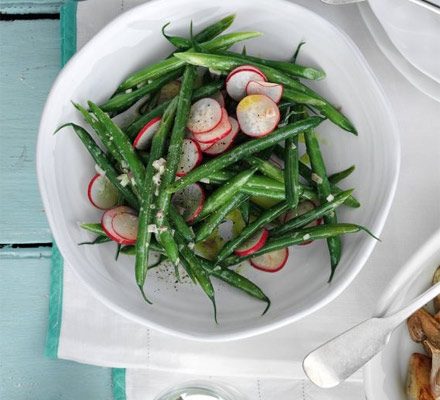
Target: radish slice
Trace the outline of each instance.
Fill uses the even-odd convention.
[[[232,70],[226,79],[226,88],[227,92],[234,100],[239,101],[246,96],[246,87],[250,81],[265,81],[267,80],[264,74],[260,71],[254,67],[250,68],[251,67],[243,68],[243,66],[236,69]]]
[[[117,243],[127,245],[135,244],[137,238],[138,222],[138,218],[135,211],[129,207],[125,206],[119,206],[106,211],[103,215],[101,221],[101,225],[107,236]]]
[[[212,146],[212,143],[202,143],[198,141],[197,140],[194,135],[189,131],[188,130],[187,138],[193,140],[197,142],[199,146],[203,153],[206,149],[207,149]]]
[[[228,115],[226,109],[222,108],[222,118],[219,124],[212,130],[208,132],[202,133],[194,133],[194,137],[197,142],[207,144],[213,144],[218,141],[226,137],[232,130],[232,126],[229,120]]]
[[[157,131],[160,125],[161,117],[156,117],[148,122],[140,131],[133,142],[133,146],[138,150],[146,150],[150,144],[154,135]]]
[[[284,248],[282,249],[276,250],[250,259],[250,264],[255,268],[267,272],[276,272],[282,269],[285,265],[287,261],[289,253],[288,248]]]
[[[282,85],[274,83],[262,81],[250,81],[246,87],[246,94],[249,95],[256,94],[260,94],[265,95],[272,99],[277,104],[281,99],[284,90]]]
[[[229,116],[229,121],[231,124],[232,129],[224,138],[217,141],[212,145],[210,145],[207,149],[203,150],[206,154],[211,155],[217,155],[222,153],[229,149],[233,143],[239,131],[239,127],[238,123],[235,118]]]
[[[179,191],[174,194],[172,198],[172,203],[184,218],[186,222],[190,223],[194,221],[200,213],[202,211],[205,199],[205,194],[203,189],[201,185],[197,183],[190,185]]]
[[[312,201],[306,200],[298,204],[298,205],[295,209],[291,210],[285,214],[283,221],[285,223],[292,219],[296,217],[312,210],[317,207],[316,206]],[[320,224],[322,220],[321,217],[305,226],[306,227],[311,227],[315,226],[320,225]],[[306,241],[300,244],[301,245],[306,245],[312,243],[312,240],[308,241]]]
[[[280,113],[278,107],[274,101],[265,95],[250,95],[242,99],[237,107],[237,117],[241,130],[246,134],[252,137],[262,137],[272,132],[277,126],[280,119]]]
[[[253,254],[264,246],[268,237],[269,231],[264,228],[255,234],[239,247],[234,251],[236,255],[241,257]]]
[[[176,175],[180,177],[185,175],[194,168],[201,163],[202,159],[202,153],[201,149],[199,145],[195,140],[189,139],[184,139],[182,145],[181,156],[179,164],[177,170]]]
[[[228,75],[228,76],[233,74],[232,73],[238,72],[244,70],[250,70],[260,74],[262,76],[267,80],[263,72],[258,68],[252,65],[246,65],[246,64],[237,67],[231,71]]]
[[[105,175],[96,174],[90,181],[88,187],[87,193],[89,200],[93,206],[97,208],[102,210],[106,210],[111,208],[115,206],[118,202],[119,198],[119,194],[117,190],[114,186],[108,179]]]
[[[219,103],[215,100],[211,98],[203,98],[194,103],[191,107],[190,113],[187,124],[187,128],[194,133],[200,133],[207,132],[212,130],[221,122],[222,116],[222,108]]]
[[[209,97],[217,101],[223,109],[225,106],[225,101],[223,93],[220,91],[218,91],[211,96]]]

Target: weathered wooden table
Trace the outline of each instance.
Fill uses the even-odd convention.
[[[44,213],[37,186],[35,167],[35,147],[40,114],[51,84],[60,68],[59,1],[41,0],[26,1],[0,0],[0,174],[1,178],[0,201],[0,304],[0,398],[6,400],[111,399],[111,373],[109,369],[88,366],[61,360],[51,360],[43,356],[47,322],[50,272],[51,236]]]

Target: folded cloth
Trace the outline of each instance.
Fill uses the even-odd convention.
[[[301,367],[302,358],[316,346],[372,314],[376,301],[387,281],[405,258],[405,252],[376,252],[361,275],[346,292],[325,308],[294,324],[264,335],[234,342],[210,344],[172,337],[134,323],[109,309],[94,297],[63,260],[54,246],[50,303],[50,319],[47,352],[50,356],[113,368],[115,399],[154,399],[159,393],[176,384],[195,379],[229,383],[247,395],[249,399],[272,400],[278,399],[353,400],[364,398],[360,373],[335,390],[326,391],[318,389],[306,380]],[[71,3],[64,6],[62,16],[63,60],[67,59],[77,44],[79,48],[105,24],[120,13],[142,2],[138,0],[89,0],[78,4],[77,10]],[[389,66],[383,66],[383,59],[371,39],[355,6],[329,7],[317,2],[299,0],[302,4],[311,8],[350,32],[360,47],[368,53],[369,61],[375,63],[377,73],[387,79],[387,68],[393,73]],[[399,221],[412,219],[408,212],[418,196],[411,190],[412,196],[406,198],[410,204],[402,203],[401,213],[390,216],[397,230],[385,231],[384,237],[389,248],[399,249],[401,243],[414,243],[415,234],[409,230],[401,231]],[[430,223],[418,230],[419,243],[430,234]],[[378,271],[382,279],[377,281]]]

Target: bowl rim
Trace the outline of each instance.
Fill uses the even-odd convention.
[[[424,262],[440,249],[440,228],[435,233],[430,236],[426,243],[421,246],[417,251],[400,269],[395,277],[390,282],[377,304],[376,310],[374,315],[380,316],[385,315],[391,310],[396,300],[396,296],[399,291],[409,285],[420,276],[415,274],[415,273]],[[364,383],[364,388],[368,399],[374,399],[375,393],[371,392],[375,382],[373,370],[375,370],[373,365],[375,360],[383,353],[379,353],[371,362],[366,365],[363,371]]]
[[[93,294],[105,305],[120,314],[140,324],[174,336],[188,339],[212,342],[238,340],[262,334],[285,326],[301,319],[317,311],[338,297],[352,282],[364,266],[371,254],[376,244],[375,240],[369,239],[366,243],[364,252],[359,256],[355,268],[350,268],[342,279],[336,282],[325,296],[315,302],[309,307],[297,313],[259,326],[242,329],[233,332],[196,334],[184,332],[139,316],[113,302],[111,298],[102,294],[89,283],[73,265],[73,271]],[[37,144],[36,165],[39,189],[51,230],[56,242],[62,243],[62,233],[56,228],[55,218],[45,183],[43,167],[45,160],[43,156],[44,137],[47,133],[44,128],[49,118],[53,94],[61,86],[63,81],[70,73],[77,61],[81,59],[84,54],[89,52],[101,38],[106,36],[110,32],[125,25],[130,21],[131,17],[138,14],[141,10],[150,8],[161,3],[165,3],[165,0],[153,0],[135,7],[121,14],[106,25],[77,52],[70,59],[59,73],[50,90],[41,116]],[[361,51],[349,36],[340,28],[320,15],[304,6],[284,0],[273,0],[272,5],[276,3],[286,10],[293,11],[300,9],[304,12],[312,15],[319,20],[343,40],[353,56],[364,68],[378,94],[377,99],[386,111],[391,128],[388,132],[391,143],[394,143],[395,151],[393,155],[395,160],[392,166],[392,178],[387,195],[384,199],[381,212],[377,215],[373,232],[377,237],[381,233],[389,213],[396,190],[400,170],[401,152],[398,126],[393,110],[381,85]],[[264,0],[255,0],[261,4],[265,4]],[[64,257],[62,244],[59,248]]]

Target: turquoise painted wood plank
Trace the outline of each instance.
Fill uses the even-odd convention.
[[[0,192],[2,200],[0,204],[0,219],[2,223],[0,234],[0,243],[50,242],[51,237],[37,186],[35,167],[35,149],[40,115],[50,87],[60,67],[60,33],[58,20],[32,20],[28,21],[0,21],[0,136],[1,140],[0,153],[0,174],[2,181]]]
[[[43,355],[47,323],[49,288],[50,260],[48,257],[49,249],[40,249],[41,258],[27,258],[35,249],[17,249],[11,259],[11,250],[6,254],[0,249],[0,398],[7,400],[49,400],[111,399],[111,369],[95,367],[62,360],[50,360]]]
[[[61,2],[60,0],[32,0],[28,1],[6,0],[0,0],[0,12],[10,14],[17,14],[40,13],[58,13]]]

